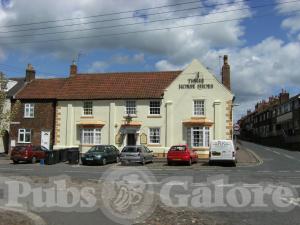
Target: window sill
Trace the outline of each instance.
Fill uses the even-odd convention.
[[[137,115],[135,114],[131,114],[128,116],[129,115],[124,115],[123,118],[128,118],[129,117],[133,118],[137,118]]]
[[[82,119],[86,118],[90,118],[91,119],[95,117],[92,115],[83,115],[79,118],[84,118]]]
[[[151,143],[146,146],[151,147],[161,147],[163,145],[159,144],[151,144]]]
[[[31,142],[16,142],[19,144],[31,144]]]
[[[24,117],[24,119],[33,119],[35,117]]]
[[[147,118],[162,118],[162,116],[157,114],[158,115],[148,115]]]
[[[190,118],[192,119],[199,119],[206,118],[206,116],[205,115],[201,115],[197,116],[199,115],[195,115]]]

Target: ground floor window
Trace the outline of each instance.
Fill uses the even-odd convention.
[[[101,144],[101,129],[99,128],[83,128],[81,131],[81,144],[86,145],[94,145]]]
[[[150,144],[160,144],[160,128],[149,128],[149,134],[150,140]]]
[[[189,146],[193,148],[202,147],[209,147],[210,137],[210,131],[209,127],[204,127],[200,126],[198,127],[194,127],[188,128],[188,132],[187,137]]]
[[[19,129],[18,134],[18,142],[21,143],[30,143],[31,141],[31,129]]]

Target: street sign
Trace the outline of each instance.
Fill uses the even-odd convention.
[[[234,131],[239,131],[240,129],[240,128],[239,124],[235,124],[234,127]]]

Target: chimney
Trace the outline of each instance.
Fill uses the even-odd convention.
[[[26,71],[26,75],[25,80],[26,82],[30,82],[35,79],[35,75],[36,71],[35,70],[31,64],[28,64]]]
[[[73,77],[77,75],[77,66],[75,62],[75,60],[73,60],[72,65],[70,67],[70,77]]]
[[[279,94],[279,98],[280,104],[284,103],[289,101],[289,93],[285,90],[282,89],[282,92]]]
[[[230,65],[228,63],[228,56],[226,55],[225,54],[223,58],[224,62],[224,63],[222,67],[222,84],[230,90],[231,90],[230,79]]]

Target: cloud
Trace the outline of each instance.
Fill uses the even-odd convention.
[[[89,73],[98,72],[104,72],[107,67],[108,69],[109,65],[107,62],[103,61],[96,61],[94,62],[93,62],[88,71]]]
[[[249,47],[233,48],[229,48],[217,50],[211,49],[203,55],[200,51],[197,57],[204,65],[212,69],[216,77],[220,80],[220,71],[219,56],[223,56],[225,54],[229,54],[229,62],[231,66],[231,84],[233,92],[236,97],[236,102],[241,105],[235,109],[237,115],[245,114],[247,109],[253,109],[255,103],[259,100],[266,99],[272,95],[278,94],[282,88],[288,89],[295,89],[299,91],[300,81],[299,71],[300,47],[300,42],[292,42],[286,43],[279,39],[272,37],[270,37],[257,44]],[[167,70],[180,69],[184,67],[184,65],[190,63],[193,58],[187,58],[185,62],[182,62],[180,67],[176,66],[177,64],[172,61],[172,56],[170,58],[158,61],[156,64],[156,68],[160,70]]]
[[[108,1],[87,0],[57,1],[55,5],[52,0],[31,0],[31,8],[26,1],[15,1],[12,7],[8,10],[0,12],[0,18],[2,13],[5,18],[0,20],[0,26],[19,23],[62,19],[70,17],[75,18],[120,11],[128,11],[133,10],[134,12],[87,19],[87,18],[74,21],[57,22],[26,27],[28,28],[61,25],[67,25],[73,23],[84,23],[93,21],[106,20],[105,22],[31,31],[25,31],[6,34],[0,33],[0,46],[8,46],[5,42],[34,42],[34,44],[26,45],[10,45],[6,49],[20,51],[27,54],[44,53],[56,56],[70,59],[77,53],[83,49],[86,51],[92,51],[96,49],[124,49],[163,56],[171,56],[179,62],[186,58],[187,55],[196,55],[197,50],[204,52],[211,48],[230,46],[234,46],[243,43],[242,37],[244,33],[244,27],[240,24],[244,19],[223,23],[215,23],[208,25],[188,27],[181,29],[172,29],[161,31],[142,32],[129,35],[122,35],[93,38],[39,43],[40,40],[81,37],[83,36],[88,37],[105,35],[115,33],[133,32],[175,26],[183,26],[193,24],[209,23],[215,21],[223,20],[242,17],[251,17],[251,10],[233,11],[224,13],[223,11],[234,10],[247,5],[243,2],[233,2],[221,6],[182,11],[165,14],[153,15],[154,13],[179,9],[201,7],[203,3],[182,6],[168,7],[161,9],[142,11],[135,12],[137,9],[153,7],[163,5],[171,5],[179,2],[176,0],[163,0],[158,3],[150,0],[140,1],[135,0],[131,1],[124,1],[120,0]],[[92,29],[96,27],[102,27],[102,29],[58,34],[54,34],[57,32],[78,29]],[[177,20],[163,20],[179,16],[185,17]],[[10,28],[2,28],[2,33],[13,29]],[[37,35],[46,32],[54,33],[42,36]],[[131,23],[136,23],[143,22],[137,25],[125,25]],[[162,22],[150,23],[154,20],[162,20]],[[200,13],[204,16],[190,17],[186,16],[199,15]],[[19,37],[3,38],[4,37],[18,35]],[[132,18],[117,20],[118,19],[132,16]],[[113,18],[113,21],[106,21]],[[25,35],[34,35],[29,37]]]
[[[278,5],[277,6],[276,8],[279,14],[284,15],[286,18],[282,20],[281,27],[284,29],[288,30],[290,33],[291,34],[297,34],[300,30],[300,16],[298,13],[300,9],[300,2],[290,2],[287,4],[285,4],[286,0],[277,0]],[[297,14],[294,13],[297,12]]]

